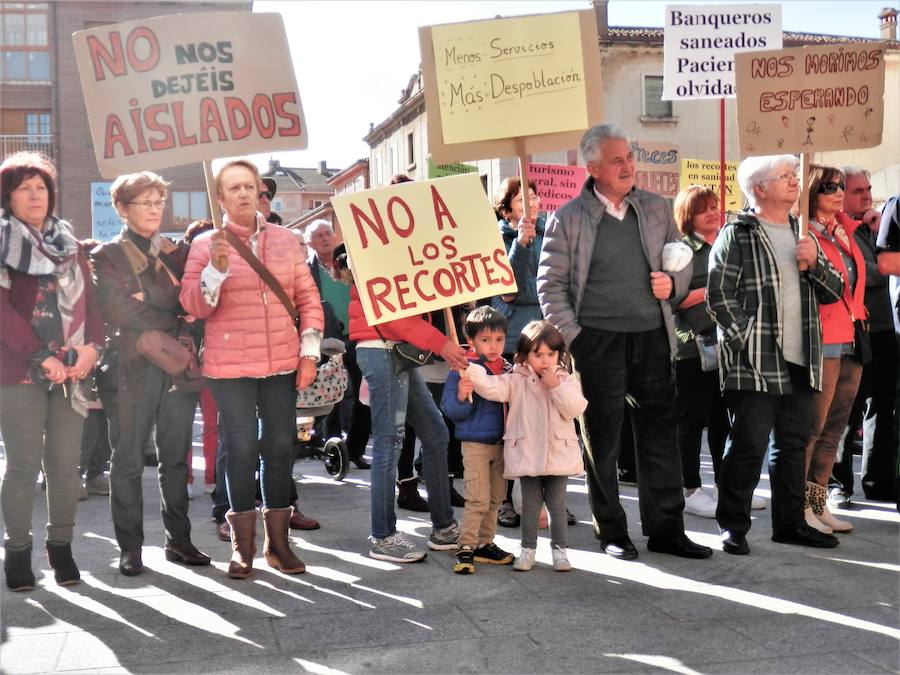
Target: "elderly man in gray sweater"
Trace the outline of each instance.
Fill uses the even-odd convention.
[[[536,283],[543,315],[564,334],[589,404],[584,415],[587,481],[595,532],[605,553],[620,559],[635,559],[638,553],[628,535],[626,516],[619,500],[616,468],[626,397],[632,398],[640,513],[648,550],[691,558],[708,558],[713,550],[690,541],[684,534],[682,478],[677,443],[672,359],[676,346],[671,306],[686,296],[692,272],[691,265],[672,275],[661,270],[663,245],[681,240],[668,203],[658,195],[635,188],[635,161],[625,132],[617,125],[603,124],[590,128],[581,139],[581,150],[590,175],[578,197],[564,205],[548,220]]]

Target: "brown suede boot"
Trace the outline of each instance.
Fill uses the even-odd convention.
[[[224,515],[231,529],[231,538],[233,554],[229,566],[227,575],[231,578],[242,579],[249,577],[252,572],[253,561],[256,551],[256,536],[257,512],[254,508],[253,510],[238,512],[229,511]]]
[[[287,574],[297,574],[305,572],[305,564],[291,551],[288,535],[292,510],[291,506],[286,508],[272,508],[263,509],[263,515],[265,531],[264,556],[269,566]]]

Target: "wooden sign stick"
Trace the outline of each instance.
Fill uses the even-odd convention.
[[[525,219],[531,221],[530,206],[530,194],[526,169],[527,165],[526,161],[525,140],[523,137],[516,137],[516,144],[518,163],[520,182],[520,192],[523,202],[523,214]],[[519,225],[515,222],[514,226]],[[530,246],[531,240],[528,241]]]
[[[219,204],[218,205],[216,186],[211,164],[210,160],[204,160],[203,165],[206,182],[211,218],[213,222],[215,229],[222,229],[222,222]]]
[[[447,336],[457,345],[461,345],[455,324],[452,307],[446,307],[443,310]],[[461,379],[469,377],[463,369],[462,369],[459,373]],[[473,400],[471,393],[467,397],[468,402],[472,404]]]

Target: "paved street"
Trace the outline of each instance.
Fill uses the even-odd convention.
[[[453,575],[451,555],[432,551],[424,563],[400,566],[367,558],[368,472],[352,470],[344,482],[332,482],[321,463],[297,462],[303,512],[321,519],[323,529],[292,537],[308,572],[291,577],[269,570],[260,554],[251,580],[228,580],[224,574],[231,548],[214,537],[209,498],[201,494],[191,503],[194,542],[215,559],[212,568],[188,568],[164,561],[155,471],[144,470],[146,573],[130,579],[116,573],[117,551],[106,498],[94,496],[79,505],[74,552],[85,582],[65,589],[55,585],[42,552],[44,505],[35,510],[37,590],[29,593],[2,592],[2,673],[75,672],[202,673],[478,672],[871,673],[897,672],[900,667],[898,616],[898,516],[890,506],[857,500],[854,510],[843,514],[857,526],[838,549],[818,551],[771,543],[769,510],[754,512],[750,557],[733,557],[718,551],[710,560],[690,561],[647,552],[640,532],[636,487],[623,487],[623,500],[640,557],[636,562],[619,562],[600,554],[587,518],[589,512],[583,480],[569,481],[569,505],[580,521],[569,530],[572,574],[553,573],[546,530],[538,546],[539,565],[529,573],[512,572],[511,567],[479,566],[475,576]],[[424,544],[430,525],[419,514],[399,510],[400,528]],[[686,516],[687,531],[697,540],[716,547],[715,521]],[[517,552],[518,530],[500,530],[498,544]],[[202,457],[195,443],[194,478],[202,491]],[[703,482],[712,483],[707,455]],[[757,492],[769,496],[765,476]]]

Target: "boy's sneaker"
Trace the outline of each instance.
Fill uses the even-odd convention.
[[[436,550],[455,550],[458,548],[459,528],[457,521],[453,520],[451,524],[443,528],[433,528],[427,544],[429,549]]]
[[[506,565],[513,563],[514,555],[499,548],[495,543],[491,542],[474,550],[474,558],[475,562],[490,564]]]
[[[518,571],[529,571],[534,566],[536,549],[530,548],[522,548],[519,557],[516,558],[513,564],[513,568]]]
[[[400,563],[409,563],[421,561],[426,557],[427,553],[420,550],[400,532],[396,532],[386,537],[380,538],[368,537],[371,544],[369,556],[375,559]]]
[[[510,528],[516,528],[520,526],[520,516],[514,509],[512,502],[508,501],[503,501],[499,508],[497,521],[499,526]]]
[[[459,574],[474,574],[476,570],[474,562],[475,558],[473,550],[470,546],[464,546],[457,551],[456,562],[453,568],[453,572]]]
[[[567,572],[572,570],[572,566],[568,560],[565,548],[553,547],[551,551],[552,553],[553,567],[556,572]]]

